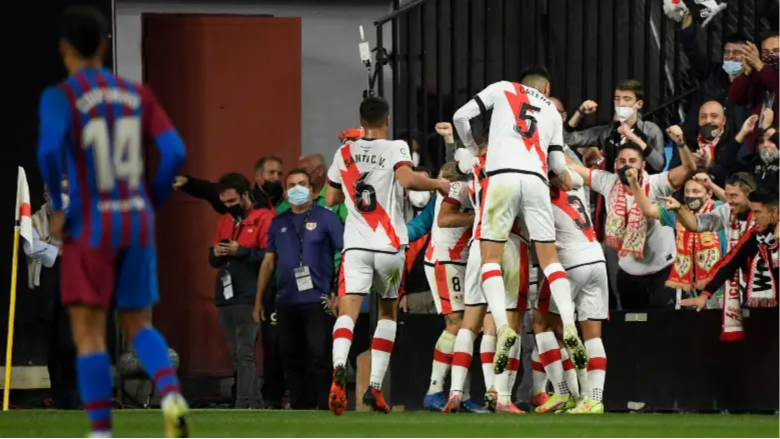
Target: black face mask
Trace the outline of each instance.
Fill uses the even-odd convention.
[[[244,217],[245,213],[245,211],[240,202],[237,204],[233,205],[228,208],[228,213],[236,220],[238,220]]]
[[[627,165],[625,165],[617,171],[618,176],[622,184],[628,186],[630,183],[628,179],[626,174],[629,169],[631,169],[631,166]]]
[[[704,204],[703,199],[703,197],[691,197],[685,196],[684,199],[684,203],[688,206],[691,211],[695,212],[699,210]]]
[[[710,141],[714,140],[719,133],[715,132],[720,129],[713,123],[709,123],[699,127],[699,131],[703,139]]]
[[[283,194],[283,190],[282,186],[280,182],[272,182],[267,180],[262,184],[262,189],[267,195],[272,203],[275,205],[282,199]]]

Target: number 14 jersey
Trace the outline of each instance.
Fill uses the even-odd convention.
[[[344,251],[355,249],[395,253],[408,243],[408,238],[403,206],[403,190],[396,178],[395,171],[402,166],[413,166],[408,144],[403,140],[367,139],[360,139],[342,145],[336,153],[328,174],[329,185],[343,191],[348,212],[344,232]]]

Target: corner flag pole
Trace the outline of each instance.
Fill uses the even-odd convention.
[[[11,283],[8,328],[6,350],[5,373],[3,403],[3,411],[9,410],[12,369],[12,361],[17,285],[18,254],[20,237],[32,246],[33,236],[29,189],[24,168],[18,166],[17,193],[15,211],[14,243],[13,248]]]

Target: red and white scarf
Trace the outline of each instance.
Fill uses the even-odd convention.
[[[676,240],[677,256],[670,276],[666,283],[668,287],[685,291],[691,291],[695,288],[700,289],[705,287],[711,276],[711,271],[722,257],[719,236],[717,232],[692,232],[685,229],[677,219],[677,236]],[[701,214],[711,212],[715,204],[711,198],[704,205],[698,213]]]
[[[701,134],[698,135],[698,143],[699,149],[704,151],[710,161],[715,161],[715,149],[722,135],[724,130],[721,128],[719,128],[719,133],[712,141],[708,141],[701,136]]]
[[[607,209],[607,217],[605,235],[606,244],[616,249],[620,257],[632,256],[638,259],[643,258],[647,229],[647,221],[636,202],[627,209],[627,196],[630,192],[619,180],[610,191]],[[642,190],[649,196],[649,175],[643,170],[640,178]]]
[[[722,332],[720,338],[723,341],[739,341],[744,339],[744,329],[742,321],[743,316],[741,308],[740,287],[740,281],[743,274],[741,269],[734,274],[733,278],[727,281],[724,285],[722,315]],[[742,236],[755,226],[755,219],[751,211],[747,219],[743,222],[738,219],[736,212],[732,212],[730,224],[727,230],[728,248],[729,251],[736,246]]]

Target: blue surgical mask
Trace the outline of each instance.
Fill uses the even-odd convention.
[[[287,199],[291,205],[299,206],[305,204],[310,201],[311,192],[310,188],[302,186],[295,186],[287,190]]]
[[[743,65],[741,62],[733,61],[725,61],[722,67],[725,72],[730,75],[735,76],[741,73],[743,69]]]

